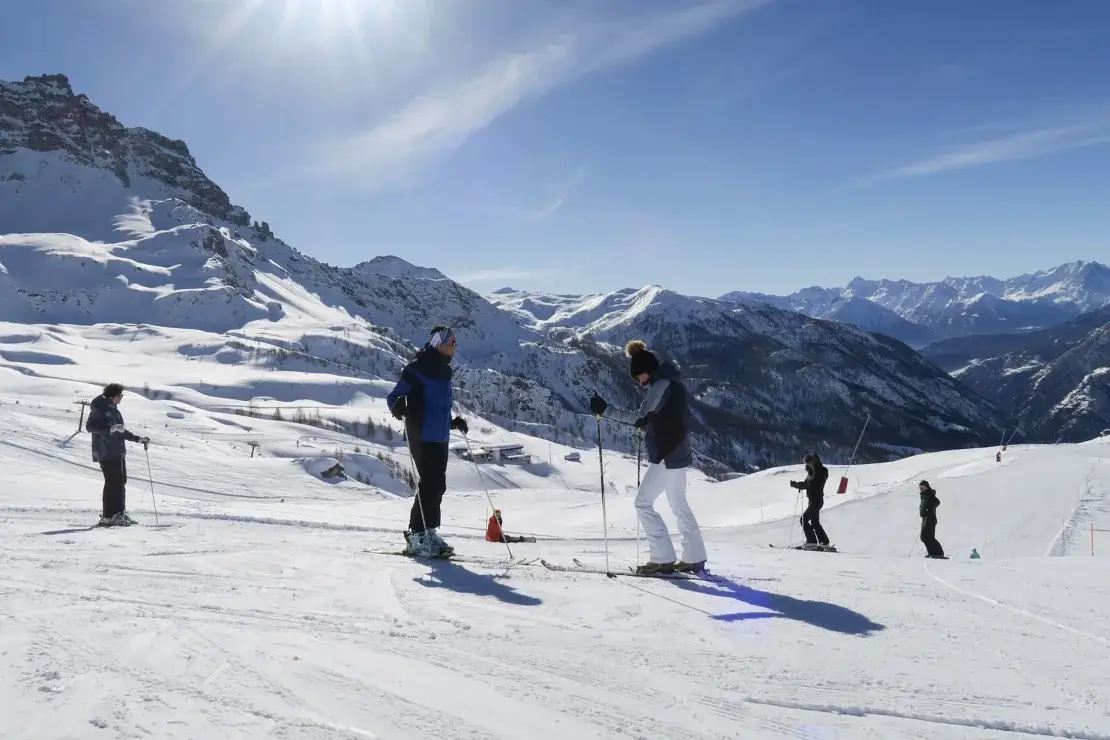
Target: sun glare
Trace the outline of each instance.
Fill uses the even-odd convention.
[[[431,11],[435,8],[434,0],[216,0],[190,5],[189,20],[203,30],[207,38],[203,48],[198,51],[181,83],[183,88],[194,84],[214,69],[281,69],[283,75],[298,68],[309,69],[348,63],[365,68],[370,76],[388,59],[395,64],[402,56],[404,46],[424,46]]]
[[[317,42],[332,42],[343,41],[354,42],[356,48],[362,48],[367,35],[377,35],[397,22],[400,5],[399,0],[268,0],[282,7],[282,30],[287,33],[306,36]]]

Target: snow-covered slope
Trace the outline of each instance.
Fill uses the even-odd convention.
[[[1030,736],[1110,739],[1110,679],[1099,656],[1110,647],[1105,561],[1110,554],[1110,442],[1010,448],[996,464],[993,448],[941,452],[848,470],[850,493],[828,496],[823,519],[841,554],[806,553],[765,547],[797,541],[795,465],[720,484],[693,473],[688,486],[718,580],[685,583],[550,572],[533,560],[605,562],[596,459],[563,460],[567,449],[473,420],[471,443],[518,440],[539,458],[529,467],[450,461],[443,533],[469,561],[423,563],[365,551],[398,549],[411,502],[381,459],[404,456],[379,430],[389,425],[378,383],[352,381],[329,398],[297,403],[318,373],[268,368],[242,353],[200,344],[209,334],[176,330],[47,327],[17,335],[4,326],[5,367],[0,368],[0,594],[0,736],[51,740],[74,737],[409,738],[622,738],[922,738],[985,740]],[[126,393],[122,408],[131,430],[153,437],[148,464],[141,447],[130,447],[128,507],[139,527],[93,531],[101,485],[74,402],[93,397],[90,375],[149,377],[150,390]],[[635,484],[636,460],[606,452],[609,562],[618,570],[637,560],[633,506],[624,486]],[[941,495],[938,535],[952,560],[923,561],[917,544],[917,481],[925,477]],[[371,418],[378,429],[374,439],[289,421],[294,405],[320,406],[322,417]],[[512,545],[513,568],[504,546],[482,541],[488,487],[510,533],[532,533],[537,543]],[[283,421],[214,410],[221,387],[288,410]],[[373,484],[321,476],[338,460],[373,479]]]
[[[700,466],[717,474],[796,459],[813,446],[835,457],[849,453],[861,420],[842,411],[882,405],[861,459],[889,458],[905,448],[937,448],[979,443],[994,436],[991,410],[897,348],[854,331],[811,327],[787,313],[752,309],[746,319],[715,301],[688,298],[653,286],[580,301],[564,297],[550,302],[552,314],[542,327],[526,309],[543,310],[538,303],[512,307],[503,295],[494,303],[430,268],[415,266],[395,256],[380,256],[350,268],[335,268],[296,251],[238,207],[200,171],[185,145],[143,129],[128,129],[71,89],[66,78],[53,75],[0,86],[0,319],[35,325],[142,325],[231,335],[242,347],[228,347],[274,363],[309,354],[320,370],[379,381],[390,379],[433,324],[447,323],[459,331],[458,377],[462,402],[507,427],[580,446],[594,438],[593,420],[583,413],[592,389],[625,406],[639,404],[619,348],[637,331],[664,342],[688,368],[696,386],[695,431]],[[635,449],[632,429],[612,427],[605,434],[624,449]],[[766,369],[738,370],[735,363],[757,361]],[[197,343],[219,346],[227,339],[211,337]],[[716,345],[715,359],[700,351]],[[803,401],[818,410],[800,413]],[[581,325],[586,331],[553,331]],[[831,378],[823,368],[841,368]]]
[[[960,336],[1023,332],[1052,326],[1084,313],[1110,304],[1110,268],[1097,262],[1077,261],[1034,273],[1005,279],[989,277],[951,278],[931,283],[916,283],[904,280],[868,280],[858,277],[842,288],[809,288],[784,297],[737,291],[722,296],[722,300],[767,302],[782,308],[788,308],[816,317],[849,321],[869,330],[882,331],[915,347],[921,347],[931,341]],[[863,299],[875,305],[871,310],[860,304],[845,313],[845,303],[854,299]],[[891,313],[907,323],[895,321]]]

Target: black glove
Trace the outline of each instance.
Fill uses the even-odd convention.
[[[603,415],[608,406],[607,402],[597,395],[593,395],[590,399],[589,403],[591,412],[595,415]]]
[[[403,420],[405,416],[407,408],[407,404],[406,397],[402,396],[396,400],[391,411],[392,415],[398,420]]]
[[[799,482],[795,481],[790,481],[789,484],[792,488],[798,489],[800,490],[803,484]]]
[[[451,427],[455,430],[461,431],[464,435],[468,435],[468,425],[465,419],[460,416],[456,416],[452,421]]]

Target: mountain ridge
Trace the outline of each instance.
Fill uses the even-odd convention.
[[[732,302],[747,301],[765,302],[816,317],[843,320],[890,335],[916,348],[922,348],[933,342],[961,336],[1018,333],[1051,327],[1110,303],[1110,267],[1098,262],[1078,260],[1035,272],[1002,279],[989,276],[953,277],[931,282],[902,280],[853,278],[846,286],[838,288],[809,287],[784,297],[736,290],[722,295],[720,299]],[[871,304],[856,303],[854,314],[840,315],[847,303],[861,299]]]
[[[1022,429],[1026,439],[1078,441],[1095,437],[1110,426],[1110,351],[1106,343],[1110,332],[1110,305],[1054,327],[1021,335],[1000,335],[952,339],[932,345],[924,351],[925,357],[949,372],[1011,416],[1014,426]]]

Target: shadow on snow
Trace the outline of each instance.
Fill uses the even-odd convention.
[[[719,584],[722,588],[716,588],[705,582],[682,580],[674,581],[675,585],[685,590],[706,595],[728,598],[770,611],[747,611],[710,617],[718,621],[733,622],[767,618],[784,618],[805,623],[830,631],[848,635],[869,636],[873,633],[884,630],[885,626],[874,621],[862,614],[846,607],[822,601],[806,600],[753,588],[717,575],[711,583]]]
[[[521,606],[537,606],[543,603],[541,599],[526,595],[503,583],[494,576],[475,573],[445,559],[434,559],[426,562],[431,571],[428,575],[433,581],[425,577],[413,578],[414,582],[429,588],[443,588],[455,592],[495,598],[505,603]]]

